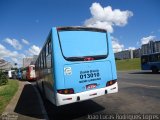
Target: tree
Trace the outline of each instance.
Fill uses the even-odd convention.
[[[0,69],[0,85],[5,85],[8,81],[7,77]]]

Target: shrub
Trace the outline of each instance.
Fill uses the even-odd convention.
[[[7,77],[1,70],[0,73],[0,86],[3,85],[5,85],[8,81]]]

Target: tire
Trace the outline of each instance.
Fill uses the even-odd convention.
[[[36,83],[36,87],[40,92],[40,90],[37,80]]]
[[[155,67],[155,66],[151,68],[153,74],[154,73],[158,73],[158,71],[159,71],[157,67]]]
[[[46,96],[44,84],[42,81],[42,96],[45,102],[46,98]]]

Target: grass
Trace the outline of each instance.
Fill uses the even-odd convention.
[[[8,105],[9,102],[15,94],[18,89],[18,87],[19,85],[17,80],[9,80],[7,84],[5,85],[0,86],[0,114],[2,114],[2,113],[7,105]]]
[[[116,62],[117,70],[120,71],[134,70],[140,70],[141,69],[140,64],[140,58],[135,58],[133,59],[120,60],[116,60]]]

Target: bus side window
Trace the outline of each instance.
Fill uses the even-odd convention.
[[[39,69],[41,69],[41,56],[39,59]]]
[[[144,64],[148,62],[148,56],[143,56],[142,59],[142,64]]]
[[[149,55],[149,62],[153,62],[154,60],[154,56],[153,55]]]
[[[44,48],[42,51],[42,64],[43,62],[42,68],[45,68],[45,64],[44,53]]]
[[[51,54],[51,39],[48,44],[48,53]]]
[[[46,56],[48,56],[48,42],[46,45]]]
[[[44,47],[43,54],[43,58],[44,66],[42,67],[46,68],[46,49]]]
[[[159,61],[158,60],[158,55],[153,55],[154,61],[155,62]]]
[[[43,56],[42,55],[44,54],[41,54],[41,70],[43,67]]]
[[[46,46],[47,50],[46,48],[46,60],[47,68],[51,68],[52,67],[51,60],[52,59],[51,55],[52,57],[51,48],[52,50],[51,46],[52,48],[51,42],[51,38],[49,36],[49,40]]]
[[[160,53],[157,57],[157,61],[160,61]]]

